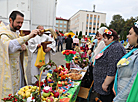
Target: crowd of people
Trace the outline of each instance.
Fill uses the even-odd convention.
[[[104,27],[99,28],[94,39],[90,39],[84,35],[80,41],[76,35],[72,40],[71,35],[66,38],[59,34],[57,38],[55,39],[45,34],[41,31],[45,28],[40,25],[28,35],[21,37],[16,33],[22,26],[24,19],[24,14],[18,11],[14,11],[9,15],[9,19],[10,25],[5,26],[3,22],[0,23],[0,52],[1,50],[0,57],[0,99],[2,99],[5,95],[12,94],[16,94],[17,90],[27,84],[26,68],[27,58],[27,47],[31,54],[31,70],[32,84],[35,84],[36,80],[33,75],[38,75],[40,72],[38,68],[34,66],[38,51],[38,49],[42,46],[42,42],[49,41],[51,42],[44,51],[45,53],[45,63],[48,63],[50,58],[50,53],[53,53],[57,51],[60,51],[59,47],[61,47],[61,51],[63,51],[63,44],[65,40],[66,46],[65,50],[73,50],[78,47],[88,55],[90,64],[89,65],[93,70],[94,90],[98,95],[98,96],[102,102],[126,102],[128,96],[136,76],[138,71],[138,21],[133,25],[127,35],[128,41],[131,46],[131,50],[127,53],[124,47],[119,41],[118,35],[116,31],[112,29],[108,29]],[[25,44],[28,40],[28,46]],[[43,74],[45,78],[45,73],[43,73]],[[57,50],[56,45],[58,45]]]

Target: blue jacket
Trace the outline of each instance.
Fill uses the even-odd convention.
[[[136,50],[136,52],[135,50],[131,56],[127,58],[127,61],[130,63],[125,63],[121,65],[117,66],[118,70],[117,86],[118,84],[117,89],[118,94],[117,95],[114,99],[114,102],[126,102],[128,96],[132,86],[135,78],[138,71],[138,50]]]

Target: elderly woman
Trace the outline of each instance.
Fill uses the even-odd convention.
[[[103,38],[104,30],[108,28],[105,27],[101,27],[98,31],[98,35],[97,40],[98,38],[97,45],[97,46],[94,50],[94,54],[92,58],[91,59],[93,63],[95,61],[95,57],[96,57],[98,53],[99,55],[99,53],[105,46],[105,44]]]
[[[99,94],[99,98],[100,98],[102,102],[112,102],[114,97],[113,91],[112,90],[114,78],[116,71],[117,67],[116,65],[117,63],[124,54],[126,53],[124,48],[121,44],[121,43],[118,42],[118,36],[116,32],[112,28],[111,30],[105,29],[103,34],[104,40],[106,47],[100,51],[100,52],[95,58],[95,64],[93,70],[94,86],[94,90]]]
[[[118,69],[115,79],[114,86],[116,93],[116,97],[114,98],[114,102],[126,102],[128,96],[134,81],[136,75],[138,71],[138,21],[137,21],[130,30],[128,36],[127,36],[129,44],[134,46],[132,50],[121,58],[121,59],[117,64],[117,71]]]

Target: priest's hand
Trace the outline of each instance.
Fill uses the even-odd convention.
[[[34,31],[33,29],[29,35],[31,39],[32,38],[36,36],[38,34],[40,34],[40,29],[35,29]]]
[[[49,52],[51,49],[52,48],[48,47],[45,49],[45,52]]]
[[[23,44],[22,43],[21,48],[23,51],[26,50],[26,46],[27,45]]]

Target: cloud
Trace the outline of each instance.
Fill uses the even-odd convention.
[[[95,11],[97,12],[101,12],[106,13],[106,22],[109,26],[110,21],[112,20],[112,16],[116,14],[120,14],[125,20],[131,18],[129,17],[134,17],[138,16],[138,0],[58,0],[57,7],[57,14],[58,18],[60,16],[64,18],[68,19],[72,16],[77,12],[80,10],[84,10],[93,11],[93,5],[95,4],[96,6]]]

